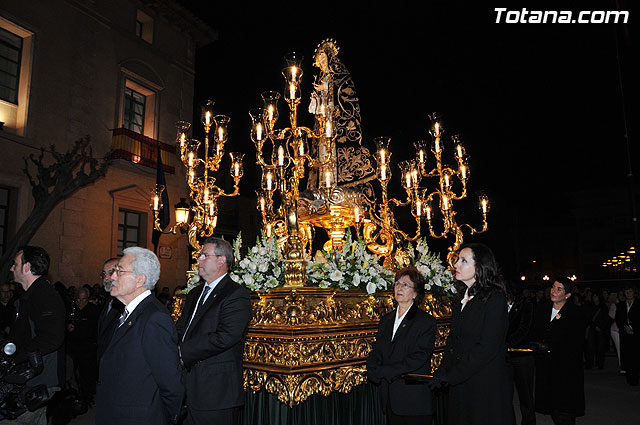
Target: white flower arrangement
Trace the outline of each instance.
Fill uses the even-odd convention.
[[[268,239],[263,233],[257,237],[255,246],[251,247],[244,258],[241,257],[240,250],[242,246],[242,239],[240,233],[233,244],[236,265],[234,269],[230,274],[231,279],[238,283],[243,284],[249,289],[254,291],[263,290],[267,291],[270,289],[284,285],[284,272],[279,249],[275,238]]]
[[[454,284],[454,278],[451,272],[442,262],[438,253],[434,252],[430,252],[425,238],[417,241],[415,249],[410,242],[405,252],[408,254],[409,265],[413,266],[421,272],[425,279],[425,291],[431,293],[438,295],[444,294],[448,296],[453,296],[456,292]],[[405,265],[398,264],[399,268]]]
[[[342,252],[331,251],[325,255],[319,250],[307,268],[308,279],[310,284],[325,288],[332,287],[347,290],[354,288],[358,288],[372,294],[379,290],[386,290],[393,282],[393,273],[383,268],[379,263],[377,255],[368,252],[364,241],[352,241],[351,234],[347,231],[344,247]]]
[[[194,275],[190,278],[186,287],[178,292],[178,294],[186,295],[187,294],[194,288],[200,284],[200,276],[198,272],[198,269],[197,264],[195,268],[194,266]]]

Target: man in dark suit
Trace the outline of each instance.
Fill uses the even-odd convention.
[[[617,304],[616,311],[615,321],[619,329],[620,339],[621,368],[626,371],[626,378],[629,385],[638,385],[639,379],[640,357],[640,307],[635,301],[635,289],[630,286],[625,289],[625,300]]]
[[[101,274],[104,289],[108,294],[106,298],[104,306],[99,316],[98,323],[97,359],[99,364],[100,358],[108,346],[111,339],[118,324],[118,320],[124,308],[123,304],[116,298],[110,295],[111,290],[111,286],[113,282],[111,278],[114,270],[119,260],[118,258],[109,258],[103,265],[103,270]]]
[[[185,379],[188,415],[185,423],[189,425],[230,424],[240,424],[241,411],[245,398],[243,387],[242,361],[245,337],[251,317],[251,303],[248,291],[229,277],[228,272],[233,264],[233,250],[229,242],[216,238],[209,238],[203,244],[198,261],[198,272],[206,283],[194,289],[189,293],[181,316],[176,325],[180,339],[181,359],[186,369]]]
[[[151,293],[160,275],[160,264],[155,254],[144,248],[132,247],[124,250],[124,255],[119,261],[112,274],[113,281],[111,294],[123,303],[125,307],[111,341],[100,359],[100,378],[98,383],[96,401],[96,425],[161,425],[178,423],[184,392],[182,384],[175,327],[167,310]]]

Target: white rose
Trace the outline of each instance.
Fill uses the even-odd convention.
[[[243,277],[243,280],[246,285],[251,285],[256,282],[255,281],[253,277],[249,274],[245,274]]]
[[[262,273],[266,272],[268,269],[268,263],[264,262],[261,262],[258,266],[258,271]]]
[[[248,265],[248,269],[253,273],[255,273],[257,269],[257,267],[255,263],[251,262]]]

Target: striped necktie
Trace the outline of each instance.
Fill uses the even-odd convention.
[[[119,327],[125,322],[127,317],[128,317],[129,313],[127,309],[125,308],[122,314],[119,319],[119,323],[118,327]]]

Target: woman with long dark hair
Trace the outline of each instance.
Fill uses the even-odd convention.
[[[456,279],[459,283],[459,297],[453,302],[450,332],[440,368],[436,372],[429,387],[434,388],[449,384],[449,403],[448,416],[450,425],[490,425],[515,424],[515,419],[512,402],[513,394],[513,384],[508,371],[505,342],[508,324],[506,289],[493,253],[485,244],[471,243],[461,246],[455,267]]]

